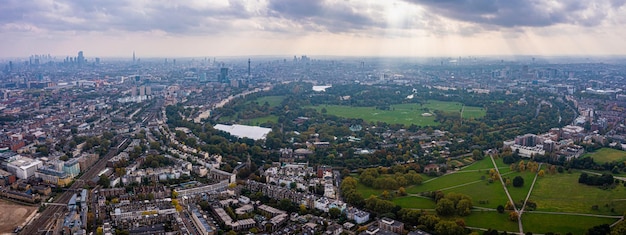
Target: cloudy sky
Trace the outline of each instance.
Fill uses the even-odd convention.
[[[0,57],[24,57],[32,54],[73,55],[82,49],[87,57],[131,56],[133,50],[141,57],[231,56],[248,55],[304,55],[391,56],[452,56],[475,55],[626,55],[626,0],[0,0]]]

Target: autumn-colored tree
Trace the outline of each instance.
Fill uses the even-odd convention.
[[[515,211],[511,211],[509,214],[509,220],[514,221],[518,221],[519,217],[519,214]]]
[[[400,187],[398,190],[398,195],[402,196],[406,196],[407,195],[406,191],[404,187]]]
[[[543,177],[545,174],[544,170],[541,170],[538,172],[538,176]]]
[[[519,166],[518,168],[520,172],[524,172],[526,169],[526,165],[524,161],[523,160],[519,162]]]

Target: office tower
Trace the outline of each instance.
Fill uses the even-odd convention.
[[[228,83],[228,68],[221,68],[220,71],[220,82],[224,83]]]
[[[78,53],[78,57],[76,58],[76,62],[80,65],[82,65],[83,64],[85,60],[84,56],[83,51],[79,51]]]
[[[135,51],[133,51],[133,63],[135,63],[136,62]]]

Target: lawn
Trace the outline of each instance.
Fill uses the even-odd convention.
[[[397,205],[403,207],[401,208],[423,209],[434,209],[436,205],[434,201],[428,198],[419,197],[413,196],[406,196],[404,197],[398,197],[393,199],[392,202],[393,202]]]
[[[462,171],[473,171],[480,170],[487,171],[490,169],[494,168],[492,163],[489,157],[485,157],[483,160],[477,161],[476,161],[472,164],[466,167],[462,168],[461,172]],[[508,169],[509,166],[507,164],[503,163],[502,159],[495,159],[496,164],[499,168],[501,170]]]
[[[418,126],[437,126],[434,116],[422,116],[423,113],[431,112],[438,110],[445,112],[455,112],[460,113],[463,104],[456,102],[449,102],[430,100],[425,104],[421,105],[417,104],[401,104],[391,105],[389,110],[380,110],[373,107],[355,107],[343,105],[321,105],[312,107],[319,111],[325,109],[327,114],[349,118],[360,118],[366,121],[374,123],[379,121],[391,124],[398,124],[409,125],[414,124]],[[465,106],[463,114],[463,118],[477,118],[485,116],[484,108]]]
[[[285,98],[284,96],[263,96],[265,97],[260,97],[252,101],[248,101],[251,102],[255,102],[262,106],[266,101],[270,107],[276,107],[280,105]]]
[[[258,125],[269,122],[277,123],[278,121],[278,116],[272,115],[267,115],[269,116],[260,117],[247,120],[243,121],[243,124],[248,125],[258,126]]]
[[[583,155],[583,157],[592,157],[594,161],[595,162],[599,164],[616,161],[620,162],[621,161],[626,161],[626,151],[623,151],[610,148],[602,148],[594,152],[588,153]]]
[[[626,191],[626,187],[619,185],[612,189],[605,190],[595,186],[589,186],[578,183],[578,179],[581,172],[575,170],[573,174],[564,173],[552,175],[547,175],[537,182],[529,200],[536,202],[539,211],[565,212],[612,215],[622,215],[626,208]],[[598,209],[592,209],[592,205],[597,205]],[[614,212],[610,211],[613,207]]]
[[[520,175],[524,179],[524,183],[522,187],[515,187],[512,185],[508,186],[507,188],[514,202],[518,202],[525,199],[531,186],[536,174],[529,171],[523,172],[512,172],[504,176],[504,179],[509,178],[512,182],[515,177]],[[539,184],[542,179],[549,176],[547,174],[542,177],[538,177],[536,184]],[[541,169],[545,168],[543,165]]]
[[[500,231],[519,232],[519,227],[517,222],[509,221],[507,212],[501,214],[495,211],[473,211],[469,216],[463,218],[467,226],[487,229],[491,228]]]
[[[618,219],[582,216],[570,215],[545,214],[531,213],[524,213],[522,217],[524,232],[542,233],[553,232],[558,232],[562,234],[569,232],[573,234],[585,234],[589,228],[603,224],[611,224]]]
[[[364,199],[366,199],[370,197],[371,195],[378,196],[385,190],[381,189],[375,189],[371,187],[369,187],[359,182],[357,182],[357,192],[361,194]]]

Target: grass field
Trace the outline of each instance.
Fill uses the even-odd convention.
[[[278,121],[278,116],[273,115],[269,115],[267,116],[261,117],[247,120],[242,123],[244,124],[257,126],[264,123],[269,122],[277,123]]]
[[[626,187],[619,185],[612,189],[603,189],[578,183],[579,171],[575,171],[571,174],[566,173],[548,174],[538,178],[530,197],[537,205],[537,212],[526,211],[522,217],[525,232],[542,233],[552,232],[580,234],[584,234],[588,229],[596,225],[613,223],[617,219],[577,215],[573,213],[620,216],[626,209]],[[437,205],[429,199],[410,195],[430,191],[440,190],[446,193],[454,192],[465,194],[472,198],[474,209],[471,215],[463,218],[469,227],[489,228],[512,232],[518,231],[518,224],[508,220],[508,213],[500,214],[494,211],[487,211],[481,209],[494,209],[499,205],[505,205],[508,200],[500,182],[488,183],[487,179],[482,179],[493,166],[489,157],[466,167],[459,171],[436,178],[425,180],[423,184],[410,186],[406,188],[408,196],[391,199],[395,204],[404,208],[419,209],[432,209]],[[500,159],[496,159],[496,163],[504,177],[512,179],[518,175],[524,178],[524,187],[517,188],[509,185],[508,189],[514,201],[518,202],[526,197],[536,173],[528,172],[514,172]],[[378,190],[359,184],[356,189],[366,198],[372,195],[380,195],[383,190]],[[539,212],[556,212],[573,214],[543,214]],[[591,207],[597,205],[597,209]]]
[[[403,197],[398,197],[393,199],[392,202],[393,202],[397,205],[401,206],[402,208],[423,209],[434,209],[435,207],[435,202],[432,200],[428,198],[419,197],[413,196],[407,196]]]
[[[626,161],[626,151],[623,151],[610,148],[602,148],[594,152],[584,154],[583,157],[592,157],[594,161],[595,162],[601,164],[609,162],[617,161],[618,162],[622,161]]]
[[[460,114],[462,104],[455,102],[449,102],[430,100],[425,105],[412,104],[403,104],[391,105],[390,110],[379,110],[374,107],[354,107],[342,105],[329,105],[311,106],[319,111],[326,108],[327,114],[350,118],[360,118],[369,122],[383,122],[391,124],[398,124],[409,125],[414,124],[418,126],[437,126],[434,116],[422,116],[423,113],[429,112],[431,113],[435,110],[439,110],[445,112],[455,112]],[[484,108],[465,106],[462,117],[467,118],[471,117],[476,118],[483,117],[485,114]]]
[[[531,213],[523,213],[522,220],[524,227],[524,232],[542,233],[553,232],[558,232],[562,234],[569,232],[573,234],[585,234],[589,228],[603,224],[611,224],[618,219],[593,217],[570,215],[544,214]]]
[[[260,97],[252,101],[248,101],[251,102],[255,102],[262,106],[266,102],[268,103],[270,107],[276,107],[280,105],[285,98],[284,96],[263,96],[265,97]]]
[[[626,187],[620,185],[613,189],[605,190],[598,187],[581,184],[578,183],[580,172],[576,171],[571,174],[566,173],[551,175],[547,175],[537,182],[530,199],[537,203],[537,210],[543,211],[562,212],[585,213],[592,214],[621,215],[626,209],[626,193]],[[599,205],[597,210],[592,209],[592,205]],[[612,207],[615,212],[610,212]]]
[[[463,218],[465,221],[467,226],[498,230],[499,231],[503,231],[514,232],[519,231],[518,223],[509,220],[507,212],[501,214],[495,211],[487,211],[483,212],[477,211],[473,211],[469,216]]]
[[[520,176],[524,179],[524,183],[522,187],[515,187],[511,185],[507,188],[514,202],[518,202],[525,199],[531,186],[536,174],[529,171],[524,172],[512,172],[504,176],[505,179],[508,178],[512,181],[516,176]],[[547,174],[542,177],[538,177],[536,184],[539,184],[541,180],[546,177],[550,177]],[[543,165],[541,169],[545,168]]]

